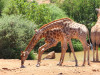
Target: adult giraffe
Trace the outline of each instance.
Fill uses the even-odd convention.
[[[89,58],[89,49],[86,39],[87,35],[89,35],[88,29],[87,29],[85,25],[77,23],[72,20],[68,18],[61,18],[63,19],[56,20],[44,25],[37,31],[32,39],[28,45],[25,50],[25,52],[22,52],[21,55],[21,64],[23,68],[24,64],[23,66],[24,62],[28,56],[28,55],[32,49],[33,49],[36,44],[40,39],[40,38],[43,34],[44,33],[45,33],[50,30],[55,29],[60,29],[62,31],[64,38],[61,40],[63,48],[62,46],[62,50],[61,57],[59,64],[57,65],[61,65],[63,61],[64,55],[66,51],[67,47],[66,46],[66,42],[65,44],[66,39],[70,41],[72,40],[70,39],[79,39],[81,42],[83,46],[84,50],[84,57],[83,66],[85,65],[86,59],[86,50],[88,50],[88,65],[90,65]],[[38,57],[38,61],[37,66],[40,66],[41,56],[44,51],[49,48],[55,45],[57,42],[54,42],[56,41],[52,39],[54,38],[51,39],[50,37],[51,40],[53,40],[53,42],[51,45],[51,43],[47,45],[43,45],[43,46],[39,48]],[[57,33],[58,36],[60,33]],[[52,34],[48,34],[49,36]],[[53,35],[55,35],[54,33]]]
[[[100,8],[98,9],[97,7],[96,10],[98,12],[97,16],[98,18],[96,23],[91,29],[91,39],[93,46],[93,61],[97,61],[99,61],[98,54],[98,48],[100,44],[100,40],[99,42],[100,38]],[[95,59],[95,47],[96,47],[96,60]],[[96,46],[95,46],[95,45],[96,45]]]

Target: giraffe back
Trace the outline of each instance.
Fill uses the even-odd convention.
[[[74,21],[69,18],[60,18],[62,19],[55,20],[51,22],[50,22],[47,24],[46,24],[39,28],[40,29],[41,29],[47,26],[60,23],[65,21]],[[67,23],[68,22],[66,22],[66,23]]]
[[[70,23],[70,24],[65,26],[63,30],[68,36],[69,34],[71,38],[76,38],[76,39],[80,37],[80,36],[87,35],[88,34],[88,30],[86,26],[85,25],[74,22]]]

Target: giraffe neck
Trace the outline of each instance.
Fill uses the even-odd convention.
[[[100,15],[98,15],[98,19],[97,20],[96,25],[99,25],[100,23]]]
[[[34,49],[35,46],[39,40],[45,36],[43,33],[38,39],[38,36],[34,35],[32,39],[29,43],[25,50],[26,51],[28,51],[30,53],[32,49]],[[37,39],[36,40],[36,38],[37,38]]]

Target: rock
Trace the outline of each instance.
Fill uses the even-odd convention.
[[[63,75],[63,73],[59,73],[58,75]]]
[[[53,51],[49,53],[48,53],[46,57],[42,58],[45,59],[55,59],[55,52]]]

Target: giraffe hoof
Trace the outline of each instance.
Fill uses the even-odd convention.
[[[97,58],[96,62],[100,61],[98,60]]]
[[[40,67],[39,63],[38,65],[37,63],[36,67]]]
[[[92,66],[90,64],[87,65]]]
[[[61,66],[63,65],[58,63],[57,66]]]
[[[74,65],[77,66],[78,66],[78,64]]]
[[[59,63],[56,65],[59,66]]]
[[[95,59],[93,59],[93,62],[95,62]]]
[[[86,66],[84,64],[81,66]]]
[[[95,62],[95,60],[92,61]]]
[[[19,68],[25,68],[25,66],[23,65]]]

